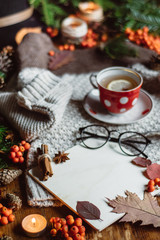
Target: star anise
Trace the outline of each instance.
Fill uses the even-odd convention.
[[[56,153],[55,156],[53,159],[54,162],[58,164],[67,161],[65,160],[69,160],[69,156],[68,158],[69,153],[67,153],[59,151],[57,155]]]

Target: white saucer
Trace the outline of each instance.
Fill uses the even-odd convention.
[[[142,119],[150,114],[153,108],[153,101],[149,95],[148,93],[143,90],[140,91],[140,94],[137,102],[134,107],[125,113],[123,113],[119,115],[113,115],[108,112],[103,106],[100,102],[99,95],[99,90],[97,89],[92,89],[86,96],[83,102],[83,106],[85,110],[88,114],[94,118],[103,122],[113,124],[120,125],[133,123],[138,121]]]

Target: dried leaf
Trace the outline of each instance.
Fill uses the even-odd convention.
[[[160,165],[156,163],[153,164],[149,165],[151,166],[147,166],[147,168],[146,172],[149,178],[154,180],[154,179],[158,177],[159,179],[160,175]]]
[[[142,167],[146,167],[152,164],[151,160],[141,157],[137,157],[133,159],[132,162],[137,165]]]
[[[115,209],[111,212],[120,213],[126,213],[119,222],[131,222],[135,223],[135,222],[139,221],[143,222],[140,224],[143,225],[153,224],[154,227],[160,227],[160,207],[156,198],[152,196],[149,192],[145,192],[144,195],[144,199],[142,200],[134,193],[132,193],[128,191],[126,191],[126,193],[127,197],[117,196],[116,199],[112,200],[108,199],[108,204]]]
[[[11,131],[7,131],[7,136],[5,138],[6,140],[10,140],[13,141],[14,139],[14,133]]]
[[[102,220],[100,218],[100,214],[101,214],[99,209],[93,204],[88,201],[78,201],[77,204],[76,209],[79,214],[83,217],[87,219],[94,220],[100,220],[98,219]]]
[[[72,52],[68,51],[62,51],[64,52],[59,52],[54,55],[55,56],[50,56],[49,62],[48,65],[49,70],[55,70],[59,68],[64,65],[68,64],[69,62],[73,61],[73,56]]]

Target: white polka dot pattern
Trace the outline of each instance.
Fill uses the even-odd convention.
[[[121,104],[125,104],[129,101],[128,97],[122,97],[121,96],[120,101]]]
[[[107,107],[110,107],[111,106],[111,102],[109,100],[105,100],[104,102]]]
[[[132,101],[132,105],[135,105],[138,99],[136,98]]]
[[[122,113],[126,111],[126,109],[125,108],[121,108],[120,111]]]

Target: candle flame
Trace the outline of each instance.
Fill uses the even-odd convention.
[[[31,220],[33,225],[34,226],[35,226],[36,220],[35,218],[31,218],[33,219]]]

